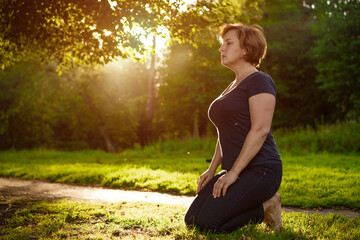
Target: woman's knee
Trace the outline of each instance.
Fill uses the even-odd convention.
[[[192,214],[188,212],[187,212],[184,218],[185,223],[187,226],[191,226],[195,225],[195,216]]]
[[[210,216],[203,215],[199,215],[196,220],[195,223],[198,227],[203,230],[207,230],[220,231],[220,224],[218,220],[217,222],[217,219],[209,217]]]

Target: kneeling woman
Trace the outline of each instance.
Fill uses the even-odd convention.
[[[197,226],[204,230],[212,230],[220,232],[230,232],[249,223],[259,223],[263,222],[271,224],[276,231],[282,227],[281,214],[281,199],[277,191],[280,185],[282,176],[282,163],[271,132],[271,125],[275,107],[276,91],[274,83],[269,75],[259,71],[256,68],[264,57],[266,52],[266,41],[261,27],[256,25],[248,26],[237,24],[226,24],[220,33],[221,39],[221,46],[219,50],[221,54],[221,64],[234,72],[236,76],[235,80],[229,84],[222,94],[211,103],[208,114],[218,133],[218,139],[213,157],[209,168],[201,176],[198,184],[197,195],[187,212],[185,218],[186,225]],[[223,171],[215,175],[217,167],[221,164]]]

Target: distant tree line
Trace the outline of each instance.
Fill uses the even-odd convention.
[[[303,1],[281,0],[268,0],[250,1],[223,1],[212,8],[205,18],[194,14],[207,2],[202,0],[195,11],[176,15],[176,5],[170,8],[179,20],[184,21],[184,26],[167,22],[169,29],[173,29],[173,42],[163,59],[158,59],[155,78],[152,129],[150,142],[162,139],[215,136],[215,130],[207,117],[208,106],[234,78],[233,73],[220,65],[218,48],[219,44],[216,37],[220,23],[229,22],[240,22],[261,25],[264,29],[268,44],[267,55],[259,69],[271,75],[276,84],[278,93],[273,128],[289,128],[306,125],[315,126],[322,123],[359,119],[360,103],[360,0],[311,0]],[[149,133],[146,128],[146,102],[149,96],[148,87],[149,63],[125,60],[118,66],[113,64],[105,67],[77,66],[70,63],[73,57],[78,58],[81,65],[106,52],[106,58],[98,58],[94,63],[110,62],[112,55],[128,57],[123,51],[107,51],[115,42],[105,36],[102,44],[108,42],[105,49],[88,55],[85,45],[77,45],[72,55],[70,47],[67,54],[56,42],[46,42],[24,47],[23,51],[18,51],[23,39],[13,42],[7,38],[2,20],[0,39],[0,55],[4,70],[0,72],[0,149],[15,148],[19,149],[45,147],[68,150],[87,149],[102,149],[115,152],[138,144],[144,145],[149,143]],[[84,21],[99,21],[96,31],[102,33],[100,26],[111,28],[104,21],[105,17],[93,16],[96,5],[78,10],[77,14],[91,13]],[[59,27],[58,22],[62,18],[53,18],[49,36]],[[63,57],[55,64],[48,63],[46,56],[56,57],[57,53]],[[186,21],[196,21],[192,33],[187,33]],[[89,49],[98,47],[98,39],[91,39]],[[60,65],[70,69],[59,76]],[[150,22],[147,28],[152,29],[157,24]],[[142,52],[141,47],[134,47],[133,51]],[[122,41],[130,42],[127,34]],[[212,25],[206,25],[218,16]],[[125,17],[133,18],[130,11]],[[138,24],[143,24],[145,20],[141,18]],[[41,53],[41,46],[48,49]],[[81,37],[74,35],[72,41]],[[36,48],[33,54],[26,54]],[[110,14],[113,22],[117,19]],[[51,49],[55,51],[55,55],[51,55]],[[35,31],[29,37],[34,38]],[[161,5],[165,10],[167,5]]]

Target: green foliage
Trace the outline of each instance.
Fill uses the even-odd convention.
[[[171,46],[170,53],[165,62],[164,68],[160,71],[162,76],[161,83],[159,90],[159,100],[158,102],[161,119],[160,120],[165,129],[163,129],[167,138],[189,136],[206,136],[208,128],[215,129],[208,119],[207,114],[208,108],[210,104],[221,92],[228,84],[230,79],[234,77],[232,73],[220,65],[218,51],[219,43],[218,43],[215,38],[207,40],[213,44],[209,47],[203,44],[195,48],[187,44],[175,44]]]
[[[234,78],[233,73],[220,65],[217,39],[218,26],[226,22],[258,23],[264,27],[268,43],[268,53],[260,69],[271,75],[277,85],[278,95],[273,127],[316,126],[317,122],[332,123],[339,119],[351,118],[357,121],[359,104],[357,51],[358,45],[357,32],[358,6],[356,1],[305,1],[275,0],[199,1],[184,11],[180,1],[139,1],[131,2],[117,0],[114,6],[107,1],[90,1],[86,4],[80,1],[66,1],[58,2],[37,0],[25,1],[6,1],[0,6],[0,55],[3,67],[22,59],[25,55],[34,60],[34,51],[40,55],[40,59],[19,63],[0,72],[0,149],[46,147],[64,150],[90,149],[106,149],[109,142],[104,140],[106,135],[118,151],[139,143],[143,146],[147,92],[148,71],[145,64],[129,63],[114,67],[105,66],[108,70],[97,68],[74,68],[59,78],[54,70],[75,64],[105,63],[120,56],[126,57],[133,49],[137,54],[144,50],[140,43],[136,43],[137,34],[133,30],[137,27],[144,28],[145,35],[163,28],[170,29],[172,45],[157,69],[152,141],[163,139],[215,136],[215,129],[207,117],[208,106]],[[306,135],[289,149],[286,140],[289,134],[284,139],[277,139],[281,149],[299,152],[310,149],[340,153],[358,151],[357,141],[347,140],[342,136],[336,134],[332,141],[318,139],[310,144]],[[57,65],[39,64],[52,59]],[[104,29],[113,32],[108,37]]]
[[[117,149],[122,149],[130,147],[137,141],[137,129],[141,116],[145,110],[143,104],[146,100],[146,89],[147,71],[145,66],[139,63],[125,62],[109,65],[106,69],[86,68],[78,68],[61,76],[57,76],[54,65],[41,65],[37,59],[19,64],[0,73],[0,101],[1,107],[0,114],[0,141],[1,149],[14,148],[18,149],[46,147],[65,150],[72,150],[93,148],[94,149],[106,149],[103,132],[106,131]]]
[[[344,119],[348,117],[355,119],[359,118],[360,108],[360,19],[360,4],[358,0],[341,1],[335,0],[328,1],[323,0],[314,2],[315,11],[318,22],[315,28],[317,39],[313,48],[316,59],[316,67],[319,73],[317,76],[317,81],[320,85],[321,89],[325,90],[328,96],[328,100],[336,106],[332,110],[337,119]]]
[[[262,10],[263,16],[259,23],[263,27],[268,43],[267,55],[261,65],[261,69],[272,76],[277,88],[277,102],[273,125],[275,127],[291,127],[308,124],[313,125],[322,118],[328,123],[331,119],[331,107],[327,101],[327,96],[319,90],[316,81],[317,71],[315,67],[315,62],[312,50],[315,38],[312,34],[312,29],[315,24],[312,10],[303,5],[303,1],[273,0],[264,1]]]
[[[187,41],[173,42],[159,71],[160,75],[159,97],[157,103],[158,116],[156,120],[156,124],[160,137],[167,139],[192,136],[193,137],[201,137],[214,135],[215,129],[208,119],[207,114],[208,108],[210,104],[224,89],[234,79],[234,74],[220,64],[220,55],[218,50],[220,45],[217,38],[220,26],[227,22],[244,22],[248,21],[248,14],[240,9],[241,1],[221,1],[210,9],[213,17],[208,19],[211,23],[210,27],[201,29],[192,33],[191,42]],[[192,24],[192,18],[186,17],[182,24]],[[205,6],[204,3],[198,3],[198,6]],[[201,13],[201,9],[196,9]]]
[[[16,145],[28,148],[49,144],[51,141],[52,131],[51,127],[56,115],[56,102],[57,94],[56,90],[59,86],[55,74],[51,73],[51,67],[41,66],[37,60],[27,62],[23,62],[4,72],[0,71],[0,103],[1,107],[0,114],[0,143],[2,150]]]
[[[293,129],[280,129],[275,131],[274,134],[278,148],[282,151],[298,155],[305,154],[322,152],[337,153],[349,153],[360,154],[360,123],[351,121],[349,122],[339,122],[335,124],[327,125],[318,125],[316,129],[309,126],[307,127],[300,127]]]
[[[84,124],[83,132],[87,135],[85,140],[88,144],[90,148],[96,149],[97,148],[106,149],[104,138],[104,130],[108,134],[110,139],[117,149],[130,148],[137,139],[136,132],[140,116],[133,111],[139,103],[133,100],[132,97],[140,97],[145,94],[144,88],[139,88],[136,92],[133,90],[129,90],[129,86],[139,83],[145,82],[147,78],[147,72],[145,66],[141,64],[123,62],[122,68],[114,66],[112,70],[85,68],[79,69],[73,73],[67,74],[65,78],[72,83],[76,95],[81,98],[83,109],[88,115],[87,119],[82,116],[77,116],[77,120],[84,121],[80,124]],[[139,74],[135,76],[131,73],[135,71]],[[63,141],[72,140],[64,138]],[[66,123],[65,119],[62,123]]]
[[[2,205],[16,207],[16,212],[6,220],[7,222],[0,231],[0,235],[5,239],[32,239],[36,238],[47,239],[88,239],[92,238],[101,239],[199,239],[299,239],[358,239],[360,235],[360,218],[349,219],[341,215],[331,214],[327,216],[299,213],[282,213],[283,223],[283,229],[279,232],[272,231],[263,224],[255,225],[247,225],[229,234],[216,234],[209,232],[204,232],[191,228],[186,228],[183,219],[186,210],[184,206],[126,202],[110,204],[106,204],[79,202],[72,202],[64,200],[52,202],[39,202],[13,201],[2,203]]]
[[[130,55],[134,56],[144,53],[145,48],[140,39],[139,28],[143,29],[146,35],[157,31],[162,27],[168,29],[172,38],[191,41],[195,32],[221,20],[218,13],[221,9],[225,11],[225,7],[219,8],[225,4],[214,1],[197,1],[196,4],[191,5],[184,11],[184,2],[180,0],[170,1],[162,0],[126,1],[122,0],[106,1],[93,0],[85,2],[81,0],[65,1],[30,0],[2,0],[0,10],[0,48],[1,70],[9,66],[20,58],[26,58],[29,52],[38,54],[43,59],[57,62],[61,66],[67,68],[79,64],[85,65],[94,64],[104,64],[119,57],[126,58]]]

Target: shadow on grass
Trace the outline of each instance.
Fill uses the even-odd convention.
[[[201,231],[195,228],[196,236],[197,234],[197,239],[226,240],[230,240],[241,239],[245,240],[250,239],[265,239],[269,240],[276,239],[309,239],[298,232],[296,232],[288,227],[284,227],[279,231],[274,231],[267,227],[263,224],[257,225],[259,224],[248,224],[239,229],[234,231],[230,233],[216,233],[209,231]]]
[[[298,213],[283,213],[283,219],[284,227],[278,232],[274,232],[264,224],[249,224],[231,233],[223,234],[199,231],[194,228],[186,229],[183,219],[186,209],[182,207],[156,204],[124,202],[113,204],[83,203],[63,200],[59,201],[38,201],[23,199],[0,202],[0,212],[1,216],[0,239],[36,239],[40,238],[49,239],[55,238],[80,239],[96,238],[101,239],[112,239],[125,237],[145,239],[219,239],[223,240],[232,239],[331,239],[359,239],[360,233],[360,218],[350,219],[337,215],[326,216]]]

